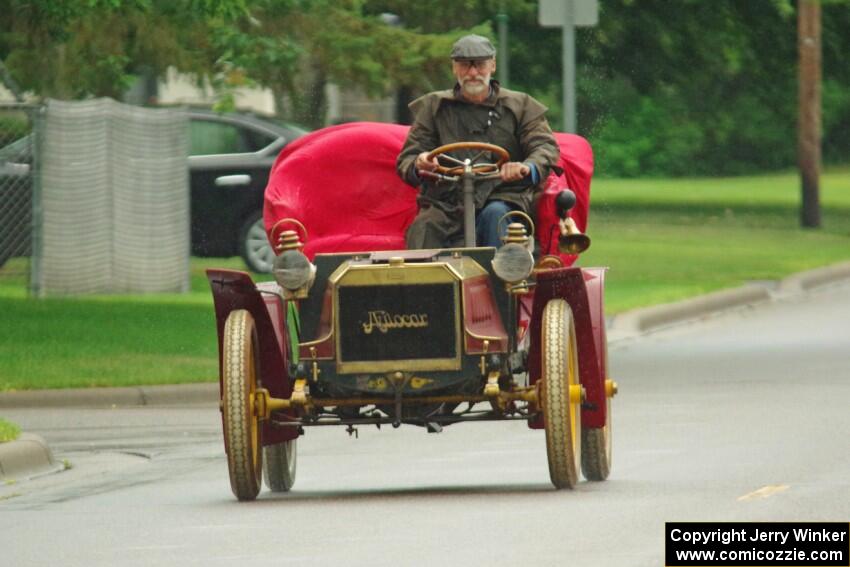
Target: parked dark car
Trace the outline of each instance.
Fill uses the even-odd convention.
[[[286,144],[307,132],[303,129],[250,114],[238,113],[223,114],[205,110],[191,109],[189,113],[190,120],[188,168],[190,173],[191,213],[191,250],[193,255],[208,257],[225,257],[240,255],[250,269],[256,272],[270,272],[274,255],[267,241],[262,219],[263,195],[271,167],[277,155]],[[0,224],[0,266],[11,256],[23,256],[30,254],[31,196],[30,170],[32,159],[31,139],[28,135],[0,149]]]
[[[247,114],[219,114],[209,111],[191,110],[190,115],[190,148],[189,165],[191,184],[191,238],[193,256],[227,256],[240,255],[251,270],[258,272],[270,272],[274,254],[268,243],[263,223],[263,195],[272,165],[281,149],[290,141],[306,133],[303,129],[290,125],[284,125]]]

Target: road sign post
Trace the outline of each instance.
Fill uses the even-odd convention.
[[[575,27],[594,26],[598,23],[598,0],[540,0],[538,18],[540,25],[544,27],[562,27],[562,63],[563,85],[562,91],[563,127],[565,132],[575,133],[577,129],[576,124],[576,112],[575,33]]]

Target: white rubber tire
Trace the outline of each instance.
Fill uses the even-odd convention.
[[[224,327],[223,346],[223,394],[222,403],[224,434],[231,488],[238,500],[254,500],[259,493],[262,481],[262,454],[261,427],[254,408],[254,400],[257,387],[257,335],[253,318],[247,310],[235,310],[229,314]]]
[[[606,405],[606,422],[604,428],[582,428],[581,462],[583,475],[589,481],[604,481],[609,477],[612,461],[612,450],[611,403],[609,398]]]
[[[558,489],[573,488],[578,480],[578,468],[580,461],[580,432],[581,426],[580,403],[571,403],[569,394],[571,385],[579,385],[576,339],[572,313],[568,304],[563,299],[555,299],[548,302],[543,312],[541,346],[541,392],[548,461],[551,482]]]
[[[290,490],[295,482],[297,459],[297,439],[273,445],[264,446],[264,468],[266,485],[273,492],[286,492]]]

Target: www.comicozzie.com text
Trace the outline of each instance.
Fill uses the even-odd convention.
[[[670,539],[677,542],[682,541],[697,544],[713,544],[720,543],[726,545],[733,542],[775,542],[786,545],[792,535],[795,542],[841,542],[846,541],[847,532],[826,529],[814,530],[809,528],[786,530],[767,530],[759,528],[717,529],[706,531],[693,531],[676,528],[670,532]]]

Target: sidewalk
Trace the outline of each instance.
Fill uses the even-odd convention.
[[[843,281],[850,280],[850,261],[835,265],[795,274],[777,282],[752,283],[738,288],[720,291],[680,302],[638,309],[617,315],[608,323],[608,342],[613,345],[634,339],[652,331],[700,319],[730,310],[804,294],[819,287]],[[106,408],[120,406],[149,406],[200,404],[217,404],[219,397],[219,387],[217,383],[115,388],[103,388],[9,392],[0,393],[0,408],[65,407]],[[62,465],[55,462],[47,444],[39,436],[23,433],[18,440],[0,444],[0,481],[28,478],[62,469]]]

